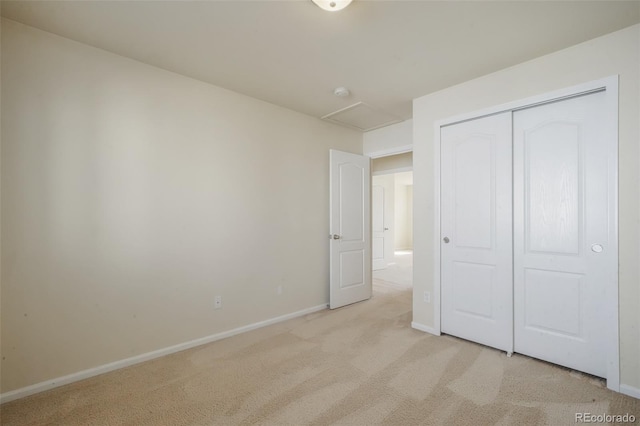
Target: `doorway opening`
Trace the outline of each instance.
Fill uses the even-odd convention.
[[[398,154],[373,159],[372,164],[372,264],[374,284],[392,289],[405,290],[412,288],[413,266],[413,177],[412,152]]]

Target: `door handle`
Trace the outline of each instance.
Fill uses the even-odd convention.
[[[603,250],[603,246],[599,244],[594,244],[591,246],[591,250],[596,253],[601,253]]]
[[[341,238],[341,236],[337,234],[333,234],[328,237],[334,240],[337,240]]]
[[[443,240],[444,243],[447,244],[451,241],[450,240],[448,237],[444,237]]]
[[[388,231],[390,229],[386,227],[385,226],[384,231]]]

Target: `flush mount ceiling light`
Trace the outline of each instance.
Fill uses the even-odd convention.
[[[347,7],[353,0],[313,0],[311,1],[321,8],[328,11],[338,11],[343,9]]]
[[[334,90],[334,95],[338,97],[347,97],[350,95],[350,91],[347,88],[343,87],[339,87]]]

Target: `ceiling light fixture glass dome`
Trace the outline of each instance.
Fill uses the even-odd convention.
[[[311,1],[321,8],[328,11],[338,11],[343,9],[347,7],[353,0],[313,0]]]

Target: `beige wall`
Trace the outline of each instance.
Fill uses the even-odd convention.
[[[412,181],[412,172],[403,172],[394,174],[395,188],[394,192],[395,198],[395,214],[394,218],[395,226],[395,230],[394,249],[398,250],[407,249],[412,249],[413,245],[413,233],[412,218],[413,202],[412,198],[413,188],[413,184],[408,184],[407,180]],[[406,177],[411,175],[411,179]]]
[[[423,303],[422,292],[433,290],[434,257],[434,223],[433,169],[435,160],[433,156],[434,124],[438,120],[567,87],[616,74],[620,74],[619,121],[619,257],[621,383],[640,389],[640,291],[639,218],[640,118],[640,24],[626,29],[450,88],[415,100],[414,105],[414,214],[414,321],[425,326],[433,326],[433,304]]]
[[[82,370],[326,303],[328,299],[328,149],[333,148],[356,153],[362,152],[362,134],[297,113],[6,20],[2,24],[2,307],[2,393]],[[213,310],[214,295],[222,295],[223,309]]]
[[[387,171],[391,171],[399,169],[410,169],[413,164],[413,153],[410,152],[377,158],[372,159],[372,173],[383,173]]]

